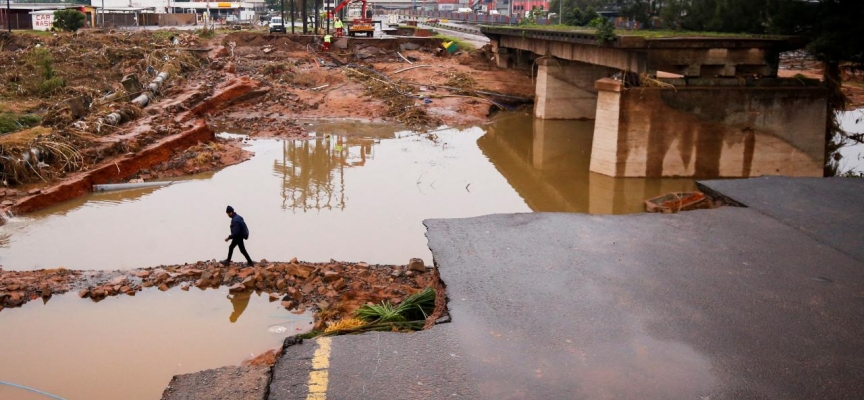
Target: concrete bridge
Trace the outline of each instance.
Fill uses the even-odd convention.
[[[591,171],[614,177],[744,177],[765,175],[822,176],[824,160],[824,132],[827,113],[827,92],[819,81],[777,78],[780,52],[802,47],[799,40],[784,38],[618,36],[613,42],[600,44],[593,33],[585,32],[483,26],[480,31],[490,38],[499,67],[531,70],[536,76],[535,117],[542,119],[596,119],[590,166]]]

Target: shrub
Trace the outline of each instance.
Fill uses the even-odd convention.
[[[596,36],[599,43],[602,44],[614,41],[617,36],[614,31],[614,24],[609,20],[605,18],[601,17],[597,17],[591,21],[590,26],[596,28]]]
[[[74,32],[83,27],[85,19],[85,15],[77,10],[69,9],[64,10],[58,10],[54,12],[54,20],[53,27],[58,30]]]

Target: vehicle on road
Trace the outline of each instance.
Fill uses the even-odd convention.
[[[435,19],[429,19],[425,22],[428,23],[432,24],[434,23],[438,23],[440,22],[437,18]]]
[[[239,17],[236,15],[230,14],[228,15],[227,15],[225,20],[227,24],[228,23],[238,23],[239,21]]]
[[[375,30],[373,23],[371,10],[367,11],[367,0],[344,0],[335,7],[331,13],[334,15],[342,9],[352,3],[362,3],[360,18],[355,18],[347,24],[348,30],[348,35],[353,37],[364,33],[369,37],[373,37]]]
[[[281,17],[272,17],[269,24],[269,32],[272,33],[277,32],[282,33],[286,33],[286,28]]]

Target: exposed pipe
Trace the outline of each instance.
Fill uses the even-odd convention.
[[[109,184],[93,185],[92,190],[95,192],[102,192],[124,190],[137,189],[155,187],[168,186],[178,182],[176,181],[161,181],[159,182],[151,182],[131,183],[113,184]]]

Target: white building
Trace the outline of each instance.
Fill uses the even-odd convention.
[[[192,13],[201,14],[206,13],[208,9],[213,16],[233,14],[243,19],[247,19],[251,18],[250,14],[259,13],[263,13],[266,8],[264,0],[255,0],[239,2],[180,2],[169,0],[91,0],[91,4],[95,7],[113,11],[121,11],[124,9],[153,9],[155,13]]]

